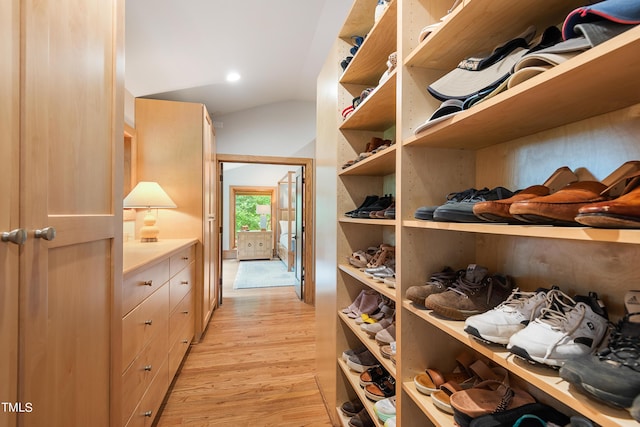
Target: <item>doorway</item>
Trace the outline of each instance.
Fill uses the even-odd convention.
[[[217,202],[217,213],[220,226],[218,272],[219,302],[223,303],[222,281],[224,272],[223,260],[235,257],[236,253],[232,246],[236,239],[230,237],[241,224],[235,224],[235,218],[231,218],[230,208],[232,199],[230,189],[232,184],[224,177],[230,175],[229,169],[240,166],[275,165],[286,166],[292,173],[292,200],[300,209],[291,210],[284,218],[278,210],[279,203],[277,191],[272,198],[273,202],[270,226],[273,233],[274,256],[289,261],[296,266],[294,271],[297,279],[296,292],[299,298],[306,303],[314,305],[315,299],[315,282],[313,236],[314,188],[313,179],[313,159],[309,158],[233,155],[217,154],[216,158],[219,183],[219,195]],[[283,249],[279,242],[279,237],[286,233],[292,237],[291,245]],[[258,181],[257,189],[266,183]],[[281,180],[274,184],[276,189],[281,184]],[[255,168],[247,170],[255,172]]]

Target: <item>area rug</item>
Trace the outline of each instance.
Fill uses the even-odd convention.
[[[288,272],[283,262],[279,261],[247,261],[240,261],[233,287],[233,289],[240,289],[287,286],[293,286],[296,280],[294,272]]]

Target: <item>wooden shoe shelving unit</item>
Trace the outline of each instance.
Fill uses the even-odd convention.
[[[431,273],[448,266],[461,269],[473,262],[512,276],[522,291],[555,285],[571,296],[596,291],[608,308],[611,321],[617,321],[624,313],[622,297],[627,290],[640,288],[640,231],[527,225],[438,223],[413,219],[417,207],[443,204],[446,194],[470,188],[503,186],[513,190],[541,183],[558,167],[568,165],[581,180],[602,179],[627,160],[640,160],[640,60],[640,26],[630,30],[500,94],[415,135],[412,131],[425,121],[441,104],[425,91],[428,85],[455,67],[461,59],[490,50],[534,24],[539,32],[549,26],[561,24],[568,13],[584,4],[580,1],[550,1],[465,0],[448,14],[452,0],[394,0],[377,24],[373,19],[375,1],[355,0],[317,85],[336,88],[334,97],[321,93],[318,104],[318,147],[335,147],[337,218],[336,235],[318,235],[318,240],[336,238],[336,287],[331,297],[317,295],[318,319],[332,317],[335,333],[331,345],[318,346],[320,386],[335,423],[345,425],[347,419],[339,414],[341,403],[359,396],[374,420],[373,406],[340,358],[342,351],[364,344],[375,351],[378,346],[339,312],[353,301],[362,289],[380,288],[344,261],[352,252],[385,242],[396,246],[396,287],[380,290],[396,302],[398,353],[395,368],[398,426],[453,426],[453,418],[434,407],[429,397],[419,394],[411,379],[429,366],[446,372],[454,368],[456,355],[465,350],[508,370],[512,381],[545,403],[569,415],[579,414],[602,426],[637,426],[627,411],[611,408],[585,396],[560,378],[556,370],[522,362],[503,348],[472,340],[463,330],[463,323],[438,318],[429,311],[417,308],[403,297],[410,286],[424,284]],[[396,220],[347,219],[342,214],[357,207],[368,194],[390,194],[396,197]],[[397,144],[343,170],[339,166],[357,157],[371,137],[393,139]],[[351,36],[368,36],[343,74],[333,71],[349,53]],[[346,121],[339,114],[366,87],[377,87]],[[398,65],[387,81],[377,86],[390,53],[398,51]],[[420,30],[448,15],[445,22],[423,42],[419,41]]]

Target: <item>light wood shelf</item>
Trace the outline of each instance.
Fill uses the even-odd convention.
[[[345,313],[338,312],[339,317],[345,325],[347,325],[358,338],[369,350],[376,358],[381,365],[393,376],[396,377],[396,366],[388,359],[383,357],[379,346],[376,341],[360,328],[360,325],[356,324],[354,319],[349,318]]]
[[[452,417],[436,408],[428,397],[419,393],[407,373],[422,366],[434,366],[454,359],[452,353],[465,346],[508,370],[516,381],[531,388],[542,401],[564,411],[574,411],[605,427],[638,425],[627,412],[609,407],[577,391],[548,367],[531,365],[509,354],[504,347],[488,345],[470,338],[463,330],[463,323],[439,318],[403,299],[409,285],[423,282],[425,274],[447,265],[477,262],[492,268],[508,266],[524,288],[547,279],[570,286],[578,294],[597,287],[607,301],[610,315],[621,311],[620,299],[629,285],[640,280],[635,264],[640,256],[640,230],[630,230],[489,223],[456,223],[412,220],[414,208],[440,198],[443,189],[504,185],[515,189],[566,163],[583,179],[604,175],[623,162],[640,157],[637,135],[640,130],[640,62],[635,59],[640,48],[640,27],[632,29],[416,135],[412,133],[441,103],[426,92],[426,86],[457,66],[461,59],[489,51],[534,25],[539,33],[549,26],[561,24],[568,13],[584,4],[580,0],[513,3],[506,0],[464,0],[424,42],[417,41],[420,28],[437,21],[451,4],[445,0],[395,0],[376,25],[372,19],[375,3],[356,0],[339,37],[351,45],[350,36],[369,34],[342,75],[332,74],[331,83],[338,86],[335,103],[326,107],[336,116],[325,142],[338,146],[337,169],[369,138],[394,133],[397,144],[337,172],[337,212],[346,212],[368,194],[395,193],[400,216],[394,220],[338,217],[336,236],[338,245],[336,301],[328,305],[334,311],[353,291],[352,284],[372,288],[396,302],[399,343],[397,364],[398,386],[404,392],[398,402],[398,417],[410,426],[433,423],[437,426],[453,426]],[[398,282],[395,289],[373,281],[344,261],[344,255],[374,237],[396,245]],[[336,341],[342,343],[360,340],[386,365],[376,344],[350,318],[339,312]],[[350,386],[365,401],[357,376],[340,361],[331,379],[336,381],[335,395],[351,394]],[[363,103],[344,121],[337,113],[366,87],[376,87]],[[398,51],[398,65],[388,80],[378,86],[389,52]],[[337,44],[334,55],[342,55],[345,45]],[[437,348],[424,341],[439,339]]]
[[[347,223],[362,224],[380,226],[380,225],[385,226],[395,226],[397,220],[393,219],[378,219],[356,218],[342,217],[338,220],[342,223]]]
[[[407,381],[402,384],[403,389],[411,399],[430,420],[437,426],[454,426],[453,416],[438,409],[433,403],[431,397],[423,394],[418,391],[413,381]]]
[[[471,337],[464,331],[464,322],[445,319],[437,315],[430,310],[420,309],[415,306],[408,300],[403,300],[402,307],[441,330],[445,331],[451,336],[527,382],[555,399],[587,417],[599,425],[620,426],[638,425],[636,421],[631,419],[630,415],[627,411],[613,408],[599,403],[574,390],[568,383],[560,378],[557,371],[545,366],[533,365],[516,357],[503,346],[486,344]]]
[[[393,0],[378,22],[372,27],[370,32],[366,33],[350,33],[349,38],[354,35],[367,36],[343,74],[340,79],[340,84],[365,84],[371,86],[376,86],[380,78],[387,68],[386,62],[390,54],[396,50],[396,32],[397,10],[397,1]],[[374,4],[377,2],[369,1]]]
[[[366,130],[383,131],[389,128],[395,124],[395,119],[396,109],[395,105],[396,93],[396,70],[393,70],[387,80],[373,90],[361,104],[357,107],[353,113],[346,118],[340,127],[341,130]]]
[[[396,292],[395,288],[391,288],[382,283],[373,280],[367,276],[363,272],[356,268],[349,265],[340,264],[338,268],[367,286],[390,299],[395,302],[396,300]]]
[[[461,232],[516,236],[566,240],[577,240],[614,243],[640,244],[640,230],[624,229],[606,229],[586,227],[566,227],[539,225],[511,225],[496,223],[458,223],[414,220],[405,220],[402,225],[406,227],[436,230],[445,230]]]
[[[640,48],[640,27],[636,27],[524,82],[496,96],[431,127],[417,135],[413,135],[404,140],[404,145],[471,149],[479,149],[614,111],[640,103],[640,61],[630,61]],[[605,89],[606,97],[596,96]]]
[[[575,8],[585,5],[582,0],[573,0],[565,2],[559,2],[552,0],[545,0],[537,2],[520,2],[516,7],[508,0],[472,0],[464,2],[448,15],[444,23],[432,33],[410,53],[404,62],[406,66],[437,69],[448,71],[454,69],[462,59],[484,52],[489,52],[497,46],[520,34],[527,26],[534,25],[539,33],[549,26],[561,24],[556,17],[566,15]]]
[[[396,146],[395,144],[367,158],[356,163],[349,167],[342,170],[339,174],[341,176],[366,176],[371,175],[378,176],[391,174],[395,172],[396,152]]]
[[[379,420],[375,413],[373,406],[374,406],[374,402],[373,402],[367,398],[364,389],[360,386],[359,381],[359,374],[351,370],[343,359],[338,359],[338,364],[354,390],[361,402],[364,406],[375,425],[379,427],[383,427],[383,423]]]

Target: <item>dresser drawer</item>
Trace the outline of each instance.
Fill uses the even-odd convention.
[[[170,272],[171,278],[186,267],[191,263],[195,261],[195,245],[193,245],[188,248],[186,248],[175,254],[170,257]]]
[[[165,361],[152,381],[144,396],[134,411],[133,415],[125,427],[151,427],[160,407],[170,383],[168,369],[168,363]]]
[[[127,313],[169,280],[169,269],[170,263],[168,258],[148,268],[134,271],[123,278],[122,305],[123,314]]]
[[[178,332],[178,336],[169,354],[169,372],[170,378],[174,376],[181,363],[183,358],[189,347],[194,335],[194,319],[193,315],[190,315],[188,320],[184,323],[182,331]]]
[[[170,279],[170,313],[174,310],[177,305],[192,288],[195,277],[195,263],[191,263],[189,266],[183,269]]]
[[[169,308],[169,286],[166,284],[151,295],[122,319],[122,331],[123,367],[126,369],[143,347],[145,347],[150,340],[159,333],[167,333],[167,328]]]
[[[133,411],[154,379],[158,375],[168,375],[166,369],[168,359],[167,352],[169,347],[168,340],[168,334],[165,328],[165,332],[159,334],[144,348],[122,376],[123,395],[122,404],[122,412],[124,421],[130,418]]]
[[[193,322],[193,292],[189,292],[177,306],[170,316],[169,325],[169,345],[170,347],[174,345],[186,323],[190,321]]]

